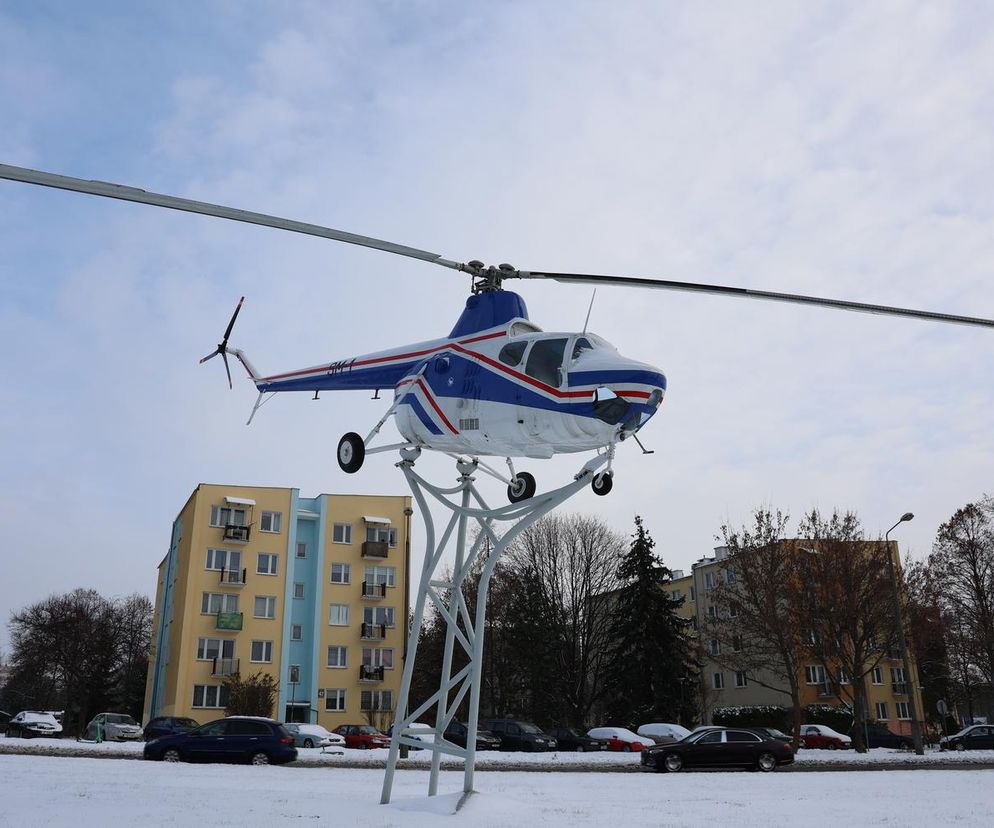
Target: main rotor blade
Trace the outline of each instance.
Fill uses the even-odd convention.
[[[0,178],[16,181],[200,214],[316,236],[396,254],[437,264],[460,271],[464,267],[458,262],[445,259],[438,254],[390,242],[326,227],[244,210],[167,195],[154,193],[128,186],[93,180],[87,180],[7,165],[0,164]]]
[[[905,317],[942,322],[994,328],[994,320],[888,306],[786,293],[765,291],[717,285],[645,278],[589,274],[558,273],[537,271],[521,271],[516,275],[522,278],[550,279],[565,283],[623,285],[638,287],[723,295],[734,297],[767,300],[810,305],[875,314]]]

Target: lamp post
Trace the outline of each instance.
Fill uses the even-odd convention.
[[[921,730],[918,722],[915,701],[915,684],[911,671],[908,647],[904,626],[904,618],[897,575],[892,553],[889,543],[889,533],[903,522],[910,521],[915,517],[912,513],[906,512],[885,534],[885,541],[889,571],[891,582],[895,616],[898,632],[898,643],[901,648],[903,671],[908,699],[908,706],[911,723],[911,733],[916,755],[924,755]]]

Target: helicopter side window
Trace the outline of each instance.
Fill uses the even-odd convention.
[[[498,359],[502,362],[512,367],[519,365],[528,342],[522,341],[520,342],[512,342],[505,345],[498,354]]]
[[[582,352],[586,350],[592,350],[593,346],[587,338],[583,337],[578,337],[575,342],[572,353],[571,361],[575,361]]]
[[[526,373],[530,376],[549,385],[557,387],[561,384],[561,369],[567,340],[563,338],[557,339],[538,340],[533,344],[526,365]]]

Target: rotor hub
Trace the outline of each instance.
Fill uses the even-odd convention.
[[[514,278],[518,276],[518,270],[512,265],[505,263],[496,266],[487,266],[479,260],[473,260],[460,267],[466,272],[470,273],[472,280],[472,293],[477,294],[501,290],[502,282],[505,278]]]

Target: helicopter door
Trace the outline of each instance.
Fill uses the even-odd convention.
[[[567,339],[563,338],[535,340],[526,358],[525,373],[539,381],[557,389],[561,387],[564,380],[563,363]],[[528,406],[522,411],[526,432],[531,436],[535,437],[549,432],[552,427],[552,417],[554,409],[535,406]]]

